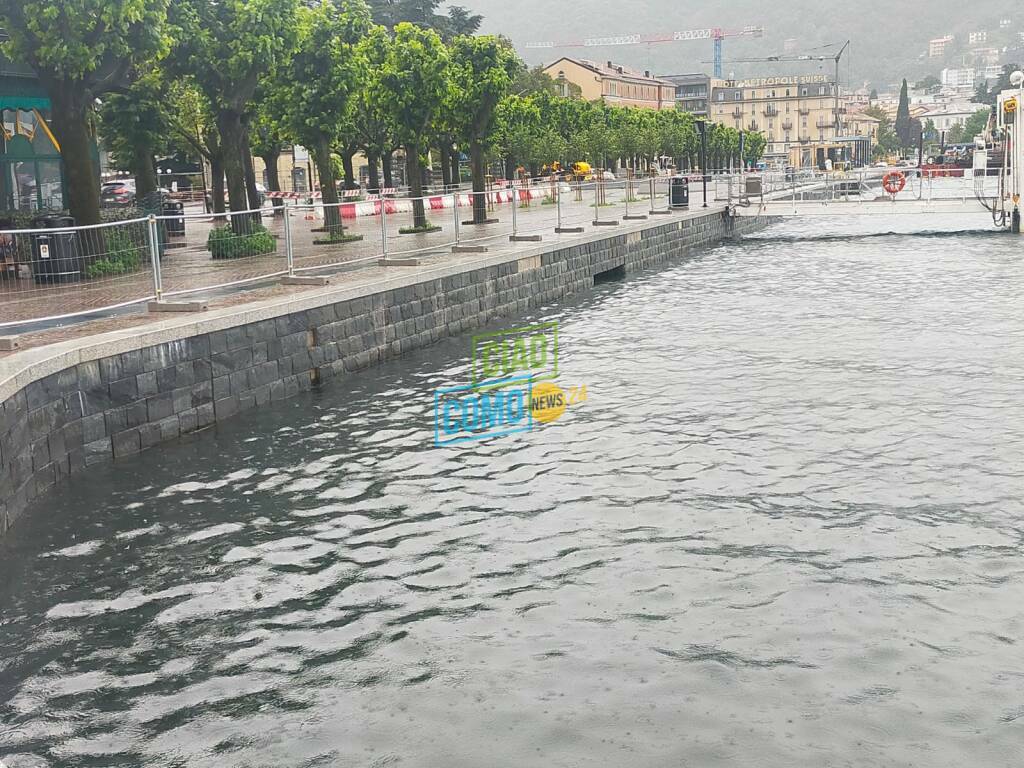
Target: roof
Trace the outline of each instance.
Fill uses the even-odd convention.
[[[627,67],[609,62],[605,64],[601,64],[585,59],[575,59],[568,57],[562,57],[544,68],[548,70],[554,67],[559,63],[565,61],[572,63],[592,71],[602,77],[635,81],[650,84],[657,84],[674,87],[675,83],[665,79],[633,70]]]

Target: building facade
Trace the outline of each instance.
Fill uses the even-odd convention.
[[[928,54],[929,58],[937,58],[945,55],[947,46],[954,40],[953,36],[947,35],[942,37],[930,40],[929,43]]]
[[[824,74],[739,80],[713,80],[710,120],[739,130],[759,132],[766,138],[765,159],[769,165],[790,165],[805,167],[815,164],[816,149],[850,132],[842,123],[846,109],[841,101],[837,113],[835,83]]]
[[[661,78],[675,84],[675,102],[677,109],[690,113],[698,117],[707,117],[711,92],[711,77],[702,73],[692,73],[694,74],[671,75],[663,75]]]
[[[657,109],[676,109],[676,85],[668,80],[654,76],[649,72],[638,72],[609,61],[602,65],[588,60],[563,57],[544,68],[544,72],[554,79],[566,97],[570,94],[569,83],[579,88],[581,98],[590,101],[602,99],[610,105]]]
[[[64,177],[59,145],[49,125],[50,115],[50,100],[30,68],[0,57],[0,157],[0,211],[18,211],[59,210],[64,207]]]

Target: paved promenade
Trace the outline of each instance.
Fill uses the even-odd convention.
[[[215,222],[197,209],[189,210],[185,237],[174,237],[162,261],[164,295],[211,298],[222,304],[227,289],[214,287],[272,276],[287,270],[284,244],[284,217],[264,208],[263,223],[278,240],[278,250],[273,254],[228,260],[213,260],[206,246],[207,237]],[[0,323],[31,321],[39,318],[85,312],[144,299],[155,293],[148,254],[142,254],[143,269],[133,274],[65,284],[36,285],[24,269],[20,278],[9,278],[0,283]],[[290,217],[293,241],[294,265],[299,274],[316,274],[341,266],[347,270],[374,266],[384,249],[380,216],[367,216],[344,222],[349,233],[363,236],[362,241],[327,245],[313,243],[325,234],[314,231],[324,225],[312,212],[295,210]],[[452,259],[451,248],[455,241],[455,217],[452,209],[428,211],[428,219],[442,229],[432,234],[401,235],[398,229],[412,225],[412,213],[392,213],[387,216],[387,249],[389,256],[415,255],[424,260]],[[485,225],[459,225],[460,243],[479,243],[492,248],[507,241],[512,231],[512,203],[495,204],[490,216],[499,221]],[[535,199],[529,206],[516,209],[519,234],[543,234],[546,240],[553,236],[558,215],[555,206]],[[562,194],[562,223],[566,226],[584,226],[589,230],[595,217],[594,191],[584,190],[581,201],[575,192]],[[599,219],[620,219],[626,211],[622,186],[606,190],[608,205],[597,208]],[[645,195],[629,205],[630,213],[646,213],[651,206]],[[659,208],[667,207],[662,183],[656,203]],[[25,332],[25,325],[1,330],[0,334]],[[459,208],[459,220],[471,218],[470,208]],[[66,324],[77,324],[81,319],[67,319]],[[31,338],[37,336],[33,328],[29,328]],[[215,289],[194,293],[195,289]]]
[[[414,242],[424,249],[416,254],[421,266],[383,266],[379,263],[380,239],[371,239],[372,229],[380,230],[379,216],[357,219],[349,231],[367,235],[364,241],[338,246],[313,246],[312,241],[318,234],[309,232],[318,222],[306,222],[301,214],[292,216],[296,269],[323,264],[333,265],[301,273],[328,276],[332,287],[357,288],[379,285],[395,276],[445,266],[457,267],[480,261],[480,253],[452,253],[454,217],[450,208],[434,219],[444,229],[431,235],[388,236],[395,249]],[[563,226],[584,226],[584,234],[555,234],[556,213],[552,206],[535,203],[528,209],[517,210],[520,234],[543,234],[543,243],[510,243],[508,237],[511,231],[510,205],[496,206],[497,223],[479,226],[460,226],[462,244],[471,241],[487,247],[487,256],[514,255],[536,250],[538,245],[570,244],[598,235],[609,235],[636,222],[623,222],[617,227],[593,226],[594,208],[585,202],[564,200]],[[101,319],[71,319],[58,326],[21,333],[17,337],[22,350],[112,331],[144,327],[172,319],[163,313],[147,313],[142,306]],[[212,311],[296,296],[318,289],[310,286],[286,286],[271,278],[239,289],[200,293]],[[189,248],[170,250],[165,258],[164,284],[167,291],[191,278],[209,285],[209,253],[191,244]],[[282,270],[285,260],[279,256],[212,262],[219,278],[241,279]],[[56,286],[51,289],[67,305],[73,298],[80,307],[84,301],[97,301],[96,307],[112,303],[112,297],[128,295],[124,279],[100,294],[75,290],[78,286]],[[601,220],[620,219],[625,210],[621,191],[608,192],[615,205],[599,208]],[[698,205],[693,211],[651,217],[651,224],[705,213]],[[268,215],[263,220],[273,232],[282,230],[281,218]],[[23,309],[31,306],[40,311],[41,296],[14,304]],[[644,200],[629,205],[631,213],[647,212],[650,201]],[[397,229],[399,219],[411,219],[411,215],[389,216],[389,228]],[[137,288],[144,295],[151,293],[144,283]],[[460,209],[460,219],[469,216],[468,209]],[[664,196],[656,204],[664,208]],[[198,320],[205,313],[190,316]],[[0,351],[0,358],[11,355]],[[212,224],[203,222],[207,231]],[[396,252],[389,246],[389,256]]]
[[[0,335],[16,334],[21,348],[152,323],[156,316],[144,312],[144,303],[129,307],[108,317],[71,317],[45,328],[28,324],[38,317],[93,310],[154,295],[152,269],[145,268],[133,274],[95,281],[39,287],[26,278],[6,282],[0,289],[0,323],[25,321],[26,325],[0,330]],[[284,245],[284,218],[267,208],[262,222],[279,240],[278,254],[220,261],[212,260],[205,241],[215,222],[207,217],[187,219],[185,238],[172,239],[178,246],[167,251],[162,263],[164,290],[171,300],[202,298],[213,307],[226,307],[307,290],[306,286],[281,286],[275,275],[287,270]],[[312,230],[323,225],[323,220],[307,220],[307,211],[292,211],[290,216],[297,274],[329,275],[333,285],[380,281],[395,271],[411,267],[381,266],[378,262],[384,248],[380,216],[369,216],[346,221],[346,229],[365,240],[341,245],[314,245],[313,241],[325,235]],[[412,213],[387,215],[388,256],[416,256],[424,265],[459,264],[473,254],[452,254],[456,227],[453,209],[427,212],[431,221],[441,229],[429,234],[398,234],[398,228],[412,224]],[[508,240],[512,230],[512,204],[496,204],[491,216],[499,221],[481,225],[459,224],[460,243],[485,246],[490,253],[516,249]],[[579,234],[557,234],[554,230],[558,217],[556,207],[536,201],[515,211],[519,234],[541,234],[546,242],[572,242]],[[562,195],[562,226],[583,226],[587,232],[615,228],[594,226],[593,190],[587,190],[581,202],[574,193]],[[607,189],[607,205],[596,209],[601,220],[621,220],[628,207],[630,214],[645,214],[651,206],[645,196],[626,206],[624,188]],[[244,285],[189,292],[243,281],[253,281]],[[656,199],[655,207],[665,209],[668,199],[663,195]],[[466,220],[472,214],[468,208],[459,208],[459,219]]]

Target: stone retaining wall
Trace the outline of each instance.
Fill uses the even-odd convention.
[[[643,230],[608,236],[497,264],[275,317],[86,361],[31,382],[5,400],[0,413],[0,536],[30,504],[53,485],[95,463],[116,460],[268,402],[284,399],[341,375],[481,326],[494,317],[512,315],[592,287],[595,275],[623,266],[629,272],[678,258],[687,249],[718,242],[726,236],[759,228],[764,222],[753,219],[728,220],[718,211],[661,224],[654,220]]]

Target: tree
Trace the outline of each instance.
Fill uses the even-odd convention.
[[[221,143],[229,203],[232,211],[243,211],[259,202],[248,200],[245,176],[246,159],[249,149],[246,115],[261,78],[268,76],[287,58],[294,46],[297,30],[297,0],[172,0],[171,17],[177,42],[171,60],[177,73],[191,76],[208,99],[214,112]]]
[[[895,129],[899,142],[900,147],[904,148],[911,147],[913,140],[910,119],[908,87],[907,81],[905,78],[902,83],[899,102],[896,116]]]
[[[393,187],[390,173],[391,157],[396,147],[394,120],[383,99],[383,90],[365,83],[354,95],[354,107],[352,113],[352,125],[356,140],[366,153],[369,170],[369,190],[376,193],[381,188],[378,165],[382,165],[385,173],[384,187]],[[356,55],[364,64],[369,72],[379,72],[387,57],[392,38],[384,27],[374,25],[359,43]]]
[[[515,76],[523,66],[508,42],[494,36],[458,37],[451,45],[451,79],[459,86],[449,90],[454,96],[451,114],[457,117],[459,133],[469,144],[473,194],[473,222],[478,224],[487,221],[486,178],[485,152],[489,149],[488,143],[493,133],[496,108],[503,97],[507,94]]]
[[[915,89],[931,93],[940,90],[942,83],[935,75],[927,75],[915,84]]]
[[[285,92],[276,102],[286,110],[284,118],[290,134],[311,151],[320,179],[326,229],[333,240],[343,237],[337,185],[338,176],[331,157],[333,147],[340,142],[342,127],[350,124],[354,95],[364,87],[365,62],[358,56],[357,44],[369,31],[372,23],[369,7],[364,0],[323,0],[316,6],[299,8],[298,44],[289,62],[282,70],[279,87]]]
[[[213,213],[225,213],[224,156],[212,109],[203,93],[189,80],[180,80],[168,86],[168,107],[167,112],[171,134],[170,141],[186,149],[186,154],[195,153],[200,159],[200,163],[204,160],[210,164],[212,209]]]
[[[893,126],[892,122],[886,113],[879,107],[870,107],[863,112],[879,120],[876,136],[876,144],[872,151],[876,158],[885,158],[899,151],[900,143]]]
[[[277,98],[268,94],[257,98],[259,105],[252,120],[250,142],[254,155],[262,159],[266,170],[268,191],[275,192],[282,191],[279,173],[279,162],[286,139],[285,130],[280,118],[284,111]],[[275,209],[283,207],[284,201],[275,197],[272,202]],[[273,93],[277,97],[280,93],[280,89]]]
[[[523,67],[518,72],[510,90],[513,94],[522,95],[544,94],[553,97],[559,96],[559,86],[552,77],[545,72],[542,64],[531,68]]]
[[[466,8],[459,6],[449,7],[447,16],[437,12],[443,0],[369,0],[375,22],[393,30],[399,23],[407,22],[423,28],[436,30],[444,39],[449,40],[461,35],[473,35],[479,28],[482,16],[470,13]]]
[[[370,73],[368,87],[379,91],[382,106],[394,117],[397,142],[405,149],[408,181],[413,198],[414,218],[414,229],[420,230],[429,229],[423,202],[422,154],[426,151],[425,138],[429,135],[441,105],[450,99],[449,60],[448,52],[437,33],[403,22],[396,26],[393,40],[380,67]]]
[[[963,123],[954,125],[947,135],[947,143],[954,144],[972,142],[975,136],[984,132],[987,126],[991,113],[990,109],[984,108],[978,110]]]
[[[749,132],[745,134],[744,145],[744,154],[743,161],[748,165],[754,165],[760,160],[764,152],[767,143],[764,135],[758,132]]]
[[[1010,75],[1021,68],[1018,64],[1005,64],[999,77],[992,85],[991,88],[985,88],[986,80],[981,80],[978,85],[974,100],[975,102],[992,106],[997,103],[999,93],[1004,90],[1017,88],[1010,83]]]
[[[95,99],[127,84],[126,77],[134,67],[159,57],[166,52],[167,42],[164,35],[167,0],[77,0],[73,3],[62,0],[0,0],[0,21],[10,37],[8,45],[12,55],[32,66],[50,97],[53,129],[60,146],[68,188],[68,208],[79,224],[86,225],[100,223],[98,169],[94,163],[93,139],[90,129],[90,112]]]
[[[158,190],[158,183],[154,159],[157,148],[166,143],[169,127],[169,117],[167,113],[167,88],[158,70],[153,70],[139,78],[122,92],[109,94],[101,106],[100,115],[102,132],[106,145],[119,166],[130,170],[136,180],[136,197],[139,201]]]
[[[982,104],[991,104],[995,103],[996,99],[990,95],[986,80],[982,78],[977,83],[973,100],[975,103]]]

